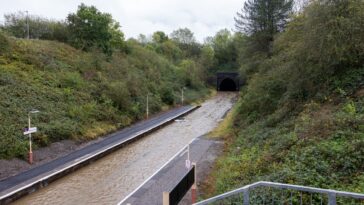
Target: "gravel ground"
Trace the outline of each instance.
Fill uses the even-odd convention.
[[[77,145],[74,141],[68,140],[64,140],[64,141],[53,143],[50,146],[33,151],[34,159],[34,164],[32,165],[25,161],[17,158],[9,160],[0,160],[0,180],[27,170],[33,167],[43,164],[52,160],[58,157],[63,156],[75,150],[81,146]]]
[[[120,201],[135,189],[155,172],[174,155],[194,138],[204,135],[214,129],[225,114],[232,106],[236,97],[236,93],[219,93],[218,95],[203,103],[202,107],[187,116],[182,120],[165,127],[156,132],[145,137],[107,156],[102,159],[67,176],[34,193],[23,198],[15,202],[15,204],[114,204]]]
[[[8,160],[0,159],[0,180],[7,178],[28,170],[32,168],[46,163],[51,161],[55,159],[66,155],[74,151],[82,148],[89,145],[98,142],[104,138],[100,138],[88,142],[80,143],[70,140],[65,140],[58,142],[52,143],[50,146],[37,149],[38,150],[33,150],[33,164],[31,165],[26,161],[16,158]]]

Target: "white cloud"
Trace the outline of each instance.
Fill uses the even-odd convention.
[[[83,0],[51,0],[0,0],[0,21],[3,20],[2,16],[6,13],[22,10],[23,11],[27,10],[31,13],[54,19],[65,19],[68,13],[75,12],[79,4],[83,2],[87,5],[95,5],[100,11],[111,13],[116,20],[120,22],[123,31],[127,37],[136,37],[141,33],[148,35],[158,30],[164,31],[168,34],[177,29],[187,27],[191,29],[199,41],[202,41],[205,37],[214,35],[219,30],[225,28],[230,29],[234,29],[234,22],[233,18],[236,12],[240,10],[244,0],[147,0]]]

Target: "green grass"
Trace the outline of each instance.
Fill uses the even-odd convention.
[[[219,158],[211,178],[215,180],[209,183],[215,188],[208,194],[210,196],[262,180],[303,185],[364,193],[364,109],[364,96],[354,96],[350,98],[341,99],[340,103],[335,103],[331,99],[324,103],[312,102],[305,104],[304,108],[298,115],[286,116],[278,122],[272,124],[272,119],[280,115],[280,110],[266,118],[250,124],[244,124],[244,120],[239,119],[239,115],[235,116],[235,126],[228,136],[233,138],[228,144],[223,156]],[[233,132],[238,133],[236,137]]]
[[[230,135],[234,133],[234,121],[237,116],[239,109],[239,104],[241,103],[240,99],[227,114],[224,118],[222,122],[219,123],[219,126],[218,126],[213,130],[209,133],[209,137],[216,139],[219,139],[224,138],[225,140],[229,140],[230,136]]]
[[[238,104],[238,110],[231,123],[231,127],[225,137],[227,144],[224,154],[218,161],[210,181],[210,195],[221,193],[261,180],[271,181],[358,192],[364,192],[364,129],[364,92],[363,88],[364,76],[363,62],[364,58],[363,23],[364,5],[363,1],[350,0],[329,2],[313,1],[299,13],[293,16],[284,31],[275,36],[272,46],[272,54],[262,55],[258,52],[242,56],[241,71],[248,74],[246,87]],[[253,40],[248,37],[246,45],[242,45],[248,52]]]
[[[152,94],[150,101],[150,110],[152,114],[164,109],[170,108],[179,103],[179,91],[186,79],[178,75],[178,66],[161,55],[151,50],[134,43],[129,43],[129,54],[115,52],[111,58],[97,51],[83,52],[75,49],[65,44],[51,41],[25,40],[6,37],[1,34],[0,43],[2,50],[0,56],[0,158],[24,157],[27,152],[27,138],[22,135],[22,129],[27,126],[27,112],[33,108],[40,110],[41,112],[32,116],[33,125],[39,127],[39,132],[33,135],[35,147],[46,146],[50,143],[65,139],[80,141],[90,140],[128,125],[145,117],[145,96],[148,92]],[[195,101],[209,94],[210,90],[203,86],[188,88],[186,95],[186,102]]]

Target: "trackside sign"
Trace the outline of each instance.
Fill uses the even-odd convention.
[[[25,130],[23,133],[25,135],[26,135],[37,132],[37,127],[30,127],[30,128]]]

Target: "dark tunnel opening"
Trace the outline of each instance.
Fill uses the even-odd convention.
[[[237,86],[235,82],[231,79],[229,78],[224,79],[220,84],[219,87],[219,91],[237,91]]]

